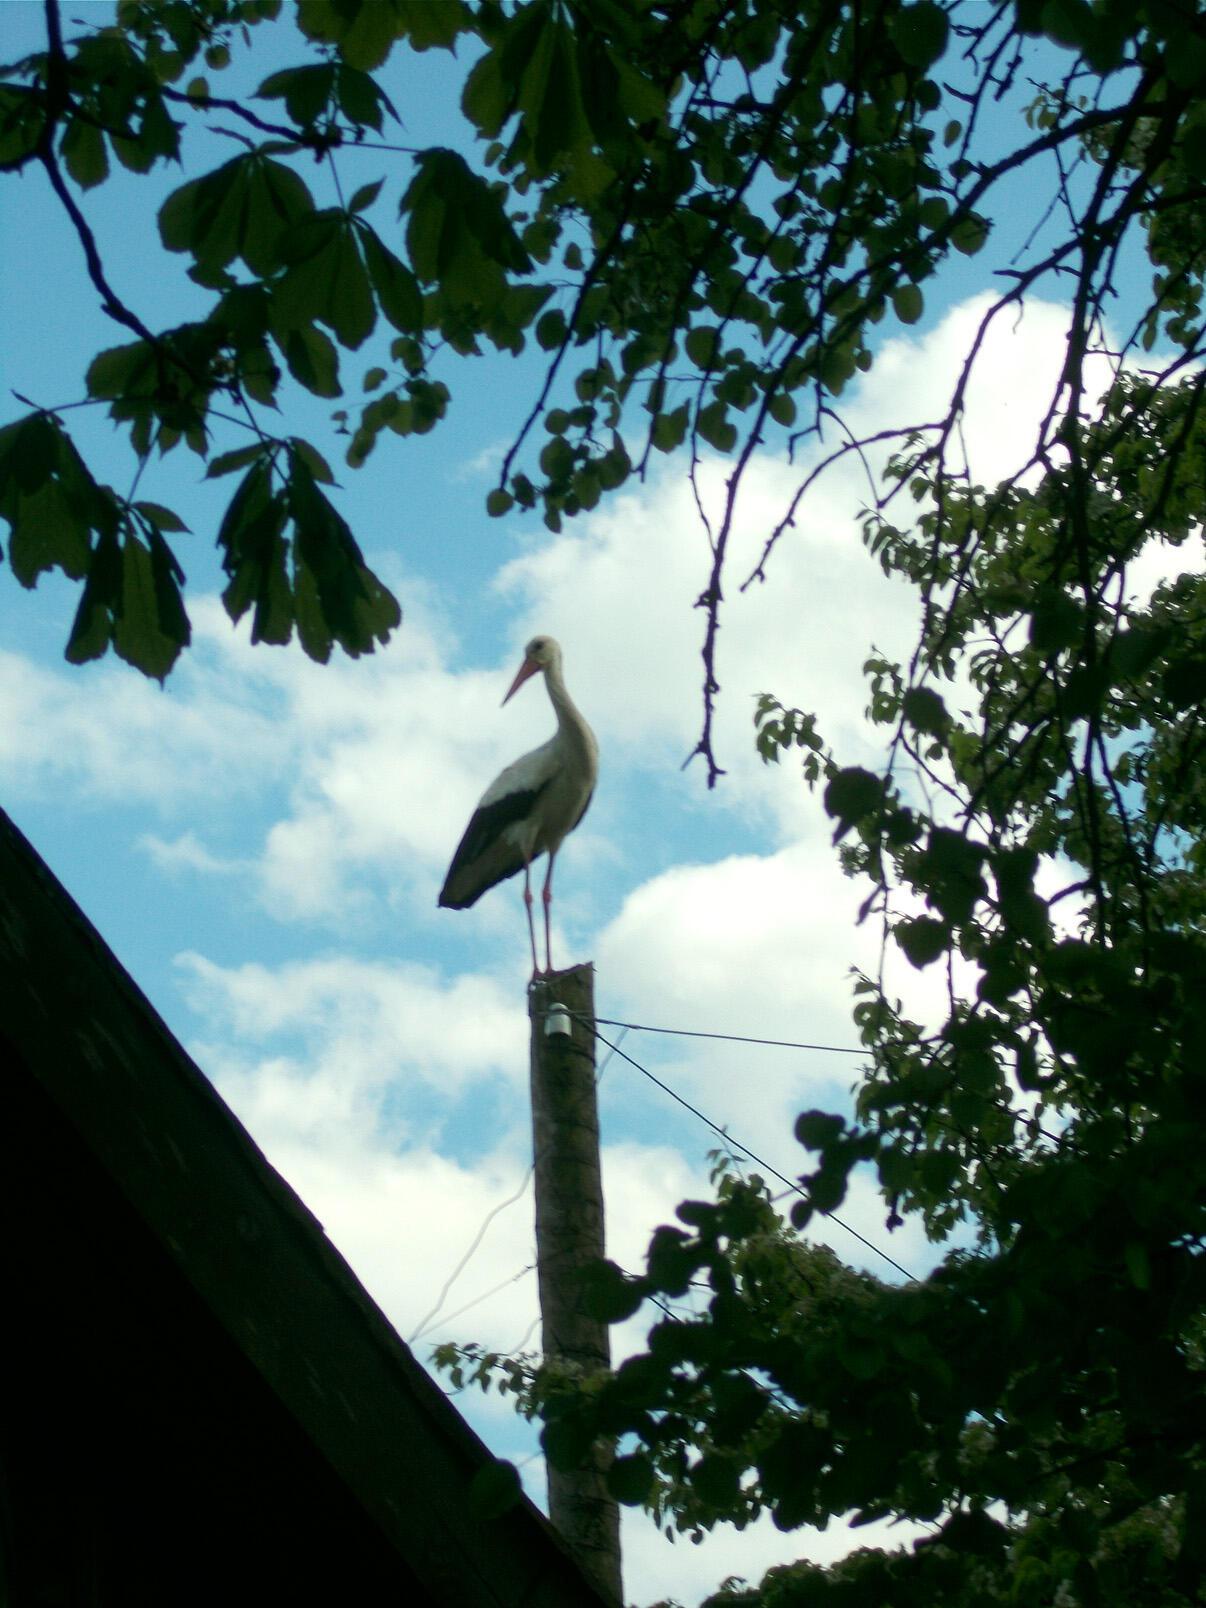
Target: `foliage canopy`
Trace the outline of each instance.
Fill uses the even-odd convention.
[[[241,476],[218,534],[233,618],[251,611],[256,640],[284,642],[296,627],[308,653],[368,651],[398,624],[399,611],[329,499],[332,474],[318,445],[276,433],[273,420],[292,383],[332,402],[344,396],[347,355],[372,348],[361,379],[369,399],[332,416],[358,466],[383,436],[427,432],[442,421],[475,353],[535,345],[549,353],[547,376],[487,503],[492,514],[539,505],[553,529],[668,451],[733,454],[734,474],[704,588],[705,719],[699,746],[714,780],[711,734],[715,642],[735,496],[748,457],[769,437],[797,446],[841,425],[835,399],[873,361],[875,328],[922,317],[925,285],[951,255],[981,253],[992,235],[990,201],[1007,180],[1059,165],[1044,244],[1010,267],[992,318],[1042,285],[1066,284],[1074,302],[1069,358],[1039,454],[1084,402],[1084,357],[1098,343],[1129,229],[1140,227],[1161,273],[1124,350],[1165,337],[1192,349],[1201,305],[1194,233],[1206,170],[1202,21],[1195,4],[1122,0],[850,6],[834,0],[680,0],[640,3],[299,0],[297,65],[272,71],[249,98],[223,99],[210,82],[281,18],[278,0],[119,0],[114,23],[65,39],[57,0],[46,0],[47,50],[9,68],[0,87],[0,170],[41,169],[73,221],[101,305],[128,337],[87,367],[86,395],[127,430],[140,481],[155,455],[189,447],[215,476]],[[0,433],[0,509],[10,526],[11,566],[25,586],[52,566],[83,583],[70,659],[116,650],[149,674],[163,676],[189,638],[182,578],[169,541],[184,523],[161,505],[99,484],[74,447],[62,413],[47,405]],[[138,175],[194,157],[200,130],[216,128],[243,149],[175,190],[158,216],[163,248],[213,299],[205,318],[156,332],[108,279],[84,206],[117,163]],[[387,141],[400,116],[384,86],[392,52],[459,49],[469,63],[461,105],[481,162],[446,147],[407,149]],[[993,103],[1037,77],[1048,82],[1023,142],[997,154],[981,150]],[[966,377],[944,421],[901,420],[901,433],[928,423],[920,456],[947,468]],[[344,196],[339,157],[350,148],[381,151],[383,177]],[[388,182],[400,225],[384,232],[365,216]]]
[[[615,1319],[706,1280],[708,1309],[656,1322],[645,1353],[598,1380],[509,1373],[557,1461],[599,1436],[624,1438],[614,1489],[686,1531],[769,1511],[787,1529],[853,1511],[925,1522],[931,1538],[909,1550],[781,1571],[736,1599],[767,1605],[1200,1602],[1206,1557],[1206,1392],[1202,1391],[1206,1176],[1200,1140],[1206,1043],[1206,591],[1199,567],[1141,594],[1131,578],[1150,547],[1199,543],[1206,490],[1202,293],[1206,253],[1206,18],[1197,0],[648,0],[482,0],[298,0],[299,64],[272,72],[248,100],[221,98],[196,68],[217,74],[279,16],[279,0],[120,0],[114,25],[65,40],[56,0],[46,0],[47,50],[8,69],[0,86],[0,168],[41,168],[77,228],[86,272],[124,339],[87,366],[86,396],[127,430],[136,471],[128,496],[98,482],[73,443],[62,409],[41,405],[0,432],[0,501],[14,574],[27,587],[55,566],[82,584],[68,658],[117,653],[162,678],[189,639],[173,510],[135,494],[155,458],[184,446],[236,486],[218,533],[232,618],[251,612],[255,639],[360,654],[388,637],[401,615],[328,495],[333,476],[320,447],[270,427],[291,383],[336,403],[350,354],[365,353],[362,405],[332,414],[355,467],[383,440],[440,426],[476,353],[543,350],[547,373],[487,503],[493,514],[539,506],[552,530],[673,450],[733,463],[703,585],[704,716],[698,750],[715,780],[711,722],[733,514],[744,468],[764,445],[812,453],[755,574],[760,578],[825,464],[889,440],[898,454],[864,521],[869,550],[920,591],[925,623],[911,662],[868,661],[870,708],[888,742],[880,771],[841,765],[807,713],[764,698],[757,739],[768,761],[799,753],[830,814],[845,866],[868,887],[864,912],[913,966],[946,972],[949,1008],[938,1025],[911,1021],[877,976],[859,979],[855,1018],[868,1054],[852,1117],[807,1112],[797,1134],[815,1157],[788,1227],[757,1180],[730,1175],[655,1236],[645,1274],[600,1281]],[[922,318],[930,281],[959,254],[993,264],[999,286],[945,412],[858,441],[840,418],[842,391],[874,362],[878,333]],[[111,286],[81,201],[119,163],[137,175],[178,160],[194,127],[235,120],[243,149],[175,189],[158,214],[163,248],[212,299],[206,318],[157,331]],[[987,325],[1044,288],[1069,302],[1067,355],[1027,463],[1002,486],[974,485],[960,454],[959,419]],[[813,1215],[838,1209],[857,1165],[875,1168],[892,1223],[918,1212],[935,1241],[962,1234],[931,1277],[895,1286],[852,1273],[797,1237]],[[456,47],[467,57],[462,108],[481,150],[392,148],[391,52]],[[1022,180],[1051,204],[1023,249],[994,262],[996,198]],[[1118,331],[1105,318],[1136,253],[1150,264],[1152,291]],[[343,197],[341,151],[380,149],[384,176]],[[1028,125],[1003,152],[993,147],[994,105],[1029,99]],[[369,220],[386,183],[400,219],[393,232]]]

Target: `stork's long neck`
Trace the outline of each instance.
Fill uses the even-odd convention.
[[[559,732],[563,739],[581,750],[584,756],[593,757],[597,752],[597,745],[592,731],[570,696],[565,684],[559,658],[554,658],[545,668],[544,675],[546,688],[557,718]]]

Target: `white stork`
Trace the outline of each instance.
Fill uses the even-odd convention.
[[[504,769],[483,794],[455,853],[437,903],[457,910],[472,906],[486,890],[522,870],[535,979],[539,976],[530,884],[530,863],[544,851],[549,855],[543,895],[547,974],[551,972],[550,910],[554,859],[562,842],[583,818],[592,795],[597,774],[598,747],[594,734],[570,698],[563,679],[561,648],[551,636],[539,635],[527,644],[524,659],[505,697],[504,705],[528,678],[541,671],[557,720],[557,730],[551,739]]]

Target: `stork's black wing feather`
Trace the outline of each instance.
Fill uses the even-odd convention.
[[[475,810],[455,853],[438,900],[440,907],[469,908],[487,889],[522,870],[524,862],[520,851],[502,843],[502,834],[507,826],[527,818],[549,785],[547,780],[540,787],[509,792]],[[476,867],[481,875],[472,875]]]

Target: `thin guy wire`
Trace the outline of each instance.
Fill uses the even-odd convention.
[[[480,1226],[471,1244],[447,1280],[434,1307],[429,1311],[406,1342],[413,1345],[434,1327],[452,1286],[464,1271],[470,1260],[483,1241],[486,1229],[496,1215],[522,1197],[535,1169],[534,1161],[528,1168],[518,1191],[506,1200],[490,1209]],[[445,1317],[447,1323],[515,1280],[509,1279],[501,1284]],[[596,1071],[596,1085],[602,1076],[611,1058],[610,1052]],[[517,1278],[530,1269],[524,1268]],[[529,1336],[534,1324],[529,1327]]]
[[[509,1285],[517,1282],[528,1273],[535,1271],[536,1263],[530,1263],[488,1290],[480,1294],[454,1311],[444,1316],[443,1321],[448,1323],[498,1293]],[[425,1322],[407,1341],[408,1346],[412,1346],[434,1327],[434,1320]]]
[[[658,1034],[745,1043],[771,1047],[779,1047],[853,1055],[866,1055],[865,1049],[810,1043],[766,1039],[751,1036],[671,1028],[621,1022],[614,1019],[595,1018],[598,1023],[639,1031]]]
[[[624,1051],[600,1034],[595,1026],[595,1036],[611,1050],[625,1060],[731,1145],[735,1146],[759,1166],[772,1174],[802,1198],[807,1199],[807,1195],[798,1183],[761,1158]],[[891,1256],[834,1213],[822,1214],[846,1231],[912,1282],[916,1282],[914,1276]],[[584,1025],[591,1026],[587,1017],[577,1016]]]
[[[447,1279],[433,1308],[426,1314],[410,1337],[407,1344],[412,1344],[428,1330],[440,1314],[452,1286],[464,1270],[483,1240],[489,1225],[498,1214],[518,1201],[524,1194],[535,1169],[535,1160],[528,1168],[518,1189],[508,1198],[490,1209],[481,1223],[471,1243]]]
[[[608,1055],[604,1057],[603,1061],[598,1067],[595,1074],[595,1085],[598,1086],[614,1052],[609,1051]],[[619,1025],[624,1029],[619,1036],[621,1044],[627,1035],[628,1028],[628,1024],[608,1024],[611,1025]]]

